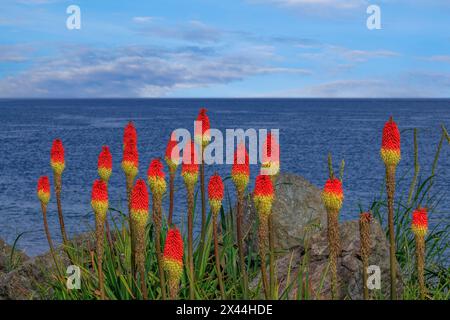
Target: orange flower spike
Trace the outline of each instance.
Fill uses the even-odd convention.
[[[112,156],[111,154],[108,146],[103,146],[98,158],[98,173],[101,179],[107,184],[112,173]]]
[[[195,143],[191,141],[188,141],[184,151],[183,158],[182,169],[181,174],[183,178],[186,185],[192,187],[197,183],[198,179],[199,166],[196,162],[197,158],[196,157],[196,150]]]
[[[108,195],[107,184],[102,180],[98,179],[94,181],[92,189],[91,198],[91,203],[94,213],[100,217],[101,218],[105,218],[108,208],[109,203],[108,202]]]
[[[324,187],[322,194],[322,199],[327,210],[332,211],[339,211],[342,206],[344,196],[343,193],[342,184],[340,180],[336,178],[332,178],[327,180]]]
[[[264,216],[270,215],[272,209],[272,205],[274,198],[274,190],[272,181],[268,175],[260,175],[256,177],[255,186],[253,197],[256,209],[260,215],[266,215]]]
[[[156,196],[154,197],[162,197],[166,190],[166,186],[165,175],[163,169],[163,165],[159,159],[153,159],[150,164],[147,173],[148,179],[148,183],[150,187],[151,192]]]
[[[412,230],[415,235],[421,236],[425,236],[428,230],[428,224],[427,209],[425,208],[418,208],[413,212],[412,217]]]
[[[144,180],[138,179],[132,191],[131,196],[131,219],[141,226],[145,227],[148,217],[149,209],[149,197],[147,188]]]
[[[135,177],[136,176],[138,172],[139,158],[137,146],[129,140],[130,143],[125,144],[125,147],[123,152],[122,167],[123,170],[127,176]]]
[[[396,166],[399,162],[401,158],[400,137],[400,133],[396,123],[393,120],[391,116],[389,120],[385,125],[383,129],[381,151],[381,156],[383,161],[387,166],[391,165],[392,166]]]
[[[123,146],[125,150],[125,147],[128,143],[129,142],[137,145],[137,132],[133,122],[131,121],[129,121],[124,130],[123,141]]]
[[[238,192],[244,192],[249,182],[250,171],[249,162],[249,156],[246,150],[245,145],[241,143],[238,146],[234,156],[234,162],[232,167],[231,176],[234,183]]]
[[[53,142],[51,149],[51,166],[55,174],[57,174],[61,175],[65,168],[65,158],[64,147],[61,140],[56,138]]]
[[[165,160],[171,172],[175,172],[178,166],[179,162],[179,153],[178,144],[176,140],[172,137],[171,138],[168,143],[166,149]]]
[[[265,141],[263,145],[264,150],[262,154],[262,166],[263,170],[262,173],[273,176],[278,174],[280,170],[279,147],[278,143],[275,141],[275,137],[273,137],[271,133],[268,133]]]
[[[216,173],[211,177],[209,181],[208,188],[209,203],[213,214],[218,214],[219,211],[222,205],[222,201],[224,196],[224,187],[223,182],[220,176]]]
[[[178,229],[175,227],[168,231],[164,248],[163,257],[163,266],[169,277],[169,282],[178,283],[183,273],[183,241],[180,233]]]
[[[194,137],[196,143],[204,147],[208,145],[211,141],[211,137],[209,131],[210,127],[210,123],[208,115],[206,114],[207,110],[208,109],[202,108],[201,108],[199,112],[198,116],[196,120],[197,122],[201,123],[201,131],[199,126],[195,126],[195,130]]]
[[[46,205],[49,203],[50,199],[50,187],[49,178],[46,176],[41,176],[38,180],[37,189],[37,193],[38,197],[42,204]]]

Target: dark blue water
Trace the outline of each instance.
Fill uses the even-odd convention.
[[[440,123],[450,127],[450,100],[290,100],[274,99],[128,100],[0,100],[0,147],[0,236],[11,243],[19,233],[25,232],[18,244],[29,254],[34,255],[47,250],[39,204],[36,195],[36,180],[41,175],[50,175],[49,154],[52,140],[58,137],[63,140],[66,151],[66,169],[63,175],[63,190],[62,201],[68,232],[73,235],[88,228],[93,222],[90,201],[91,184],[97,177],[96,167],[98,154],[103,144],[109,145],[113,156],[113,174],[110,181],[110,204],[116,208],[124,208],[125,182],[121,167],[123,128],[129,119],[135,121],[139,136],[140,166],[140,177],[145,178],[149,159],[163,156],[170,132],[176,128],[187,128],[192,131],[199,107],[208,107],[212,127],[223,130],[227,128],[280,129],[280,142],[282,171],[298,173],[318,186],[322,186],[327,177],[327,152],[333,152],[336,168],[341,158],[346,160],[344,183],[345,201],[342,213],[342,219],[357,218],[360,204],[366,210],[374,198],[379,196],[384,177],[384,166],[379,156],[382,126],[391,114],[402,131],[402,160],[398,169],[398,176],[405,176],[408,182],[401,185],[408,187],[412,171],[412,128],[419,128],[419,140],[421,172],[422,177],[428,176],[441,132]],[[448,194],[450,182],[450,147],[445,142],[439,161],[435,186],[442,197],[440,205],[431,216],[432,223],[449,223],[450,201]],[[185,221],[186,204],[182,179],[177,179],[175,222]],[[59,241],[55,198],[52,193],[52,200],[49,206],[50,227],[54,238]],[[230,165],[206,167],[208,176],[217,170],[224,176],[229,175]],[[252,165],[252,178],[257,174],[258,166]],[[234,190],[228,180],[229,190]]]

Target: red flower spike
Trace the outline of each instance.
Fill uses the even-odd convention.
[[[102,180],[95,180],[93,184],[91,196],[91,204],[95,214],[100,215],[104,217],[105,216],[108,209],[108,195],[107,184]]]
[[[47,205],[50,199],[50,185],[49,178],[46,176],[42,176],[38,179],[37,190],[37,194],[40,201],[45,205]]]
[[[199,167],[197,161],[197,155],[195,143],[191,141],[188,141],[183,153],[183,157],[182,170],[181,174],[184,179],[186,184],[193,185],[197,182],[198,177]]]
[[[200,145],[205,146],[210,142],[211,138],[208,130],[210,130],[210,123],[208,115],[206,114],[207,110],[207,109],[204,108],[200,109],[200,110],[196,121],[201,123],[201,128],[196,124],[195,128],[194,129],[194,135],[196,143]]]
[[[425,208],[420,208],[420,207],[415,210],[414,211],[412,215],[412,230],[416,235],[421,236],[425,236],[428,230],[428,221],[427,214],[428,216],[427,209]]]
[[[279,145],[276,141],[275,137],[273,137],[271,133],[268,133],[265,141],[263,145],[262,160],[262,165],[261,174],[270,175],[276,175],[279,173],[280,169]]]
[[[235,185],[238,192],[243,192],[248,184],[249,180],[250,172],[249,160],[249,156],[243,143],[238,145],[238,146],[236,151],[234,155],[234,161],[231,172],[232,179]]]
[[[108,146],[103,146],[98,158],[98,173],[100,177],[103,181],[107,183],[111,175],[112,171],[112,156],[111,154]]]
[[[138,168],[139,160],[138,150],[136,145],[132,143],[127,143],[129,144],[126,144],[123,152],[122,167],[122,168],[126,175],[136,176],[138,172]]]
[[[169,278],[169,282],[175,283],[180,280],[183,272],[183,256],[184,250],[183,241],[180,233],[178,229],[175,227],[168,231],[164,248],[163,257],[163,265],[164,269],[168,274]]]
[[[56,138],[53,142],[51,149],[51,160],[50,162],[53,170],[55,174],[60,174],[64,171],[65,165],[65,154],[63,145],[61,140]]]
[[[138,179],[131,193],[131,216],[132,220],[136,222],[145,226],[148,217],[149,207],[149,197],[147,187],[144,180]]]
[[[166,162],[169,168],[172,172],[176,171],[176,169],[179,163],[179,153],[178,142],[176,141],[174,136],[171,136],[166,148],[165,159]]]
[[[208,193],[210,206],[213,213],[216,214],[218,213],[221,207],[223,198],[224,196],[224,187],[223,182],[220,176],[216,173],[210,179],[208,185]]]
[[[148,180],[149,185],[151,190],[155,196],[162,196],[166,190],[165,174],[163,170],[163,165],[159,159],[153,159],[150,164],[147,172]]]
[[[124,149],[128,142],[129,143],[137,144],[137,132],[133,122],[131,121],[129,121],[124,130],[123,141],[123,143]]]
[[[396,166],[401,158],[400,133],[396,123],[393,120],[391,116],[389,120],[385,125],[383,129],[381,151],[381,156],[383,160],[386,165],[392,165]]]
[[[344,196],[343,194],[342,183],[338,178],[327,179],[322,194],[322,198],[325,206],[328,210],[333,211],[339,211],[342,206]]]
[[[253,195],[255,206],[257,210],[260,215],[269,215],[271,212],[272,205],[274,198],[274,190],[272,181],[269,175],[260,175],[256,177],[255,183],[255,187]]]

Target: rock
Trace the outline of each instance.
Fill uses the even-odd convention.
[[[276,197],[273,205],[272,216],[275,235],[274,240],[276,250],[286,250],[303,244],[306,234],[311,235],[321,230],[322,226],[326,226],[326,211],[322,203],[320,190],[302,177],[292,174],[280,174],[276,181]],[[256,249],[257,237],[256,226],[257,214],[251,197],[246,197],[244,204],[244,229],[247,244]]]
[[[7,244],[4,240],[0,239],[0,274],[7,272],[13,269],[17,266],[21,264],[25,261],[29,259],[29,258],[26,254],[19,250],[14,250],[13,254],[11,255],[13,248]]]
[[[15,253],[18,263],[14,265],[14,268],[2,268],[2,262],[6,256],[9,262],[9,255],[12,249],[0,239],[0,300],[18,300],[45,299],[51,297],[51,286],[46,285],[53,281],[53,277],[57,272],[53,258],[50,252],[29,259],[26,255],[19,251]],[[55,256],[64,273],[70,262],[61,247],[56,249]],[[85,244],[87,247],[91,241],[91,236],[86,234],[79,236],[72,240],[75,244]]]
[[[289,285],[293,286],[288,295],[290,299],[296,299],[299,270],[305,277],[301,280],[303,292],[308,291],[309,299],[331,299],[331,293],[329,277],[326,273],[328,262],[328,253],[327,231],[323,231],[311,237],[306,247],[298,246],[291,249],[289,253],[276,260],[277,277],[281,295]],[[359,224],[358,220],[344,222],[340,226],[341,247],[342,251],[338,261],[338,270],[340,290],[339,299],[362,299],[363,286],[362,279],[362,263],[360,255]],[[381,271],[381,290],[371,291],[371,295],[389,297],[390,291],[390,276],[389,245],[384,232],[377,221],[371,221],[371,255],[369,259],[369,265],[379,266]],[[401,296],[403,289],[400,267],[397,262],[397,295]],[[254,288],[259,280],[259,276],[251,282]]]

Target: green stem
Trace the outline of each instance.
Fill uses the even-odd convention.
[[[194,200],[194,187],[189,185],[187,189],[188,197],[188,249],[189,271],[189,281],[190,283],[189,288],[190,298],[191,300],[195,299],[195,291],[194,284],[195,286],[194,269],[193,243],[193,222]]]
[[[160,284],[162,297],[163,301],[167,299],[166,287],[165,280],[165,276],[163,268],[161,244],[161,223],[162,219],[161,200],[159,197],[153,197],[154,212],[155,233],[156,253],[158,266],[158,270],[160,278]]]
[[[238,191],[237,213],[236,218],[236,227],[238,247],[239,260],[240,266],[243,282],[243,298],[248,300],[248,275],[247,275],[245,259],[244,252],[243,238],[242,234],[243,204],[244,193]]]
[[[389,230],[390,252],[390,281],[391,287],[390,291],[391,295],[391,300],[396,300],[396,248],[394,226],[394,204],[395,182],[395,176],[396,166],[386,166],[386,183],[388,206],[388,220]]]
[[[226,298],[223,280],[220,263],[220,259],[218,243],[218,232],[217,227],[218,229],[217,222],[217,213],[213,213],[213,226],[214,246],[214,251],[216,267],[216,270],[218,278],[219,286],[221,294],[223,300],[227,299]]]

